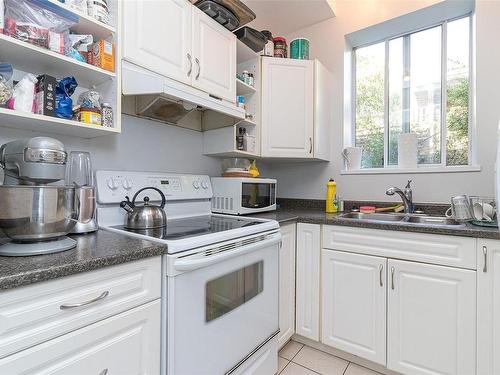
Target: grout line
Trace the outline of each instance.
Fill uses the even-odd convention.
[[[306,345],[299,343],[298,344],[302,345],[301,347],[297,352],[290,360],[290,361],[294,361],[293,360]]]
[[[278,375],[282,373],[291,362],[290,360],[287,360],[287,363],[283,368],[278,374]]]
[[[343,375],[345,375],[346,372],[352,362],[349,361],[347,365],[342,374]]]

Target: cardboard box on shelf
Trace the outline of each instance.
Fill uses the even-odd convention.
[[[115,60],[115,55],[114,44],[110,42],[104,40],[100,40],[99,42],[93,44],[92,49],[92,54],[90,63],[93,65],[109,71],[114,72]]]

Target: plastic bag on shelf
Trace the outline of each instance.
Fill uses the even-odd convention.
[[[18,111],[34,113],[35,109],[35,86],[37,81],[37,77],[31,73],[25,75],[15,86],[13,90],[12,97],[8,100],[7,105],[9,109],[17,110]]]
[[[61,53],[64,53],[64,34],[69,32],[69,29],[78,22],[78,16],[69,11],[62,8],[45,0],[4,0],[5,6],[5,24],[4,33],[17,39]]]
[[[80,107],[84,108],[97,109],[101,109],[101,105],[102,103],[100,93],[95,90],[96,89],[91,89],[80,94],[77,103]]]
[[[64,3],[69,7],[75,10],[76,11],[86,15],[88,14],[87,4],[87,0],[62,0],[64,1],[58,0]]]
[[[92,35],[88,34],[67,34],[67,39],[65,55],[73,58],[79,61],[83,62],[87,62],[88,53],[91,53],[93,42],[94,40]]]
[[[5,105],[12,96],[13,90],[13,68],[11,64],[5,63],[0,63],[0,107]]]
[[[58,117],[70,119],[73,117],[73,102],[71,96],[74,92],[78,85],[77,80],[73,77],[65,77],[57,82],[56,91],[56,105],[55,112]]]

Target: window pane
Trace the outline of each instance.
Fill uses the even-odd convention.
[[[469,126],[468,122],[469,84],[469,17],[447,23],[447,110],[446,114],[447,130],[447,140],[446,144],[447,156],[446,165],[468,165],[469,138],[468,133]]]
[[[356,70],[355,73],[356,83],[355,144],[363,148],[362,168],[376,168],[384,166],[384,83],[385,61],[385,46],[383,42],[366,47],[360,48],[355,51]]]
[[[402,37],[389,41],[389,117],[389,126],[388,165],[398,165],[398,137],[403,130],[403,108],[404,96],[403,85],[404,83],[408,84],[408,80],[404,81],[405,74],[404,70],[403,37]]]
[[[433,28],[410,35],[410,118],[410,132],[418,134],[418,164],[436,164],[441,163],[441,26]]]

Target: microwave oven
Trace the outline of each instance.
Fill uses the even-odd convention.
[[[219,213],[237,215],[243,215],[275,210],[276,208],[276,187],[277,181],[274,179],[252,178],[228,177],[215,177],[211,179],[213,193],[212,204],[212,212]]]

